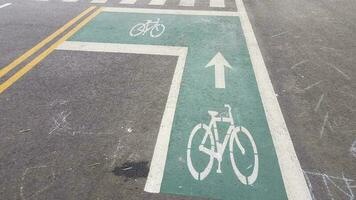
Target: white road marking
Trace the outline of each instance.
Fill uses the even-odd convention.
[[[210,7],[224,8],[225,6],[225,0],[210,0]],[[179,4],[180,6],[193,7],[195,4],[195,0],[180,0]],[[160,6],[165,5],[167,0],[151,0],[149,3],[149,5],[156,5]],[[136,0],[121,0],[120,3],[121,4],[134,4],[138,1]],[[106,0],[93,0],[89,3],[105,3],[108,1]],[[80,0],[61,0],[64,2],[77,2]],[[50,0],[34,0],[36,1],[40,1],[47,2]],[[228,10],[227,12],[229,12]]]
[[[166,105],[161,124],[156,143],[152,159],[149,173],[144,190],[147,192],[158,193],[160,190],[167,156],[170,137],[178,97],[183,73],[188,50],[189,49],[185,47],[176,54],[179,55],[177,62],[170,89]]]
[[[108,1],[106,0],[92,0],[91,3],[106,3]]]
[[[289,200],[310,200],[312,199],[291,139],[272,84],[254,33],[242,0],[236,0],[236,6],[240,12],[216,11],[200,11],[149,9],[123,8],[115,8],[107,7],[102,10],[105,12],[144,13],[163,14],[186,15],[228,16],[239,16],[246,41],[259,90],[273,141],[276,151],[287,194]],[[89,46],[94,46],[101,49],[100,51],[109,51],[128,53],[136,53],[160,55],[174,55],[179,56],[163,117],[156,144],[148,178],[145,187],[145,191],[152,192],[159,192],[160,190],[166,159],[171,129],[183,71],[187,52],[187,47],[173,47],[146,45],[136,45],[110,44],[106,43],[102,44],[89,43],[92,45],[84,45],[84,43],[65,42],[57,49],[67,50],[94,49]],[[113,45],[117,45],[116,50],[112,50]]]
[[[58,50],[65,50],[80,51],[99,52],[122,53],[142,54],[155,55],[160,55],[179,56],[186,51],[187,51],[187,47],[166,46],[152,45],[143,45],[131,44],[109,43],[102,43],[88,42],[70,41],[66,41],[56,48]]]
[[[135,4],[136,2],[136,0],[121,0],[120,3],[121,4]]]
[[[145,35],[145,33],[149,32],[150,37],[154,38],[158,38],[159,37],[164,33],[165,29],[165,25],[160,23],[160,18],[158,18],[155,20],[149,19],[139,23],[135,25],[131,28],[129,33],[131,37],[135,37]]]
[[[166,2],[166,0],[151,0],[149,4],[150,5],[164,5]]]
[[[13,3],[6,3],[2,5],[0,5],[0,8],[3,8],[11,5]]]
[[[183,15],[193,15],[212,16],[239,16],[239,12],[223,11],[210,11],[190,10],[181,10],[161,9],[155,9],[135,8],[130,8],[110,7],[103,7],[102,11],[105,12],[110,12],[129,13],[139,13],[158,14],[164,14]]]
[[[287,127],[281,110],[272,84],[265,64],[252,27],[242,0],[235,0],[237,9],[241,12],[240,17],[241,24],[245,37],[251,59],[263,105],[265,109],[266,116],[276,151],[287,195],[289,200],[297,200],[301,199],[306,200],[311,200],[312,198],[310,193],[302,170],[298,159]]]
[[[66,41],[56,49],[60,50],[87,51],[96,52],[125,53],[159,55],[179,56],[176,66],[167,100],[160,127],[149,172],[145,187],[145,191],[153,193],[158,193],[160,189],[167,156],[170,137],[179,92],[186,59],[188,48],[186,47],[163,46],[149,45],[124,44],[110,43],[96,43],[86,42]]]
[[[195,0],[180,0],[179,5],[182,6],[194,6],[195,2]]]
[[[210,7],[218,7],[222,8],[225,7],[225,0],[210,0]]]
[[[220,52],[218,52],[205,67],[208,68],[206,67],[214,66],[215,68],[215,88],[218,88],[225,89],[225,67],[232,69],[231,65],[226,60]]]

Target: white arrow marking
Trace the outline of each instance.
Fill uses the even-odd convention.
[[[215,66],[215,87],[218,88],[225,88],[225,67],[232,69],[231,65],[229,64],[220,52],[218,52],[205,67],[214,66]]]

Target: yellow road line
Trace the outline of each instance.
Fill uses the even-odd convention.
[[[19,64],[25,60],[36,52],[40,49],[59,35],[66,30],[84,16],[91,11],[96,8],[96,6],[92,6],[87,9],[71,20],[55,32],[53,33],[49,36],[36,45],[26,52],[9,64],[1,69],[0,70],[0,78],[7,74],[7,73],[13,69]]]
[[[62,43],[68,39],[73,35],[92,19],[100,13],[102,9],[100,8],[86,18],[75,27],[71,30],[65,35],[35,58],[33,60],[18,71],[12,76],[7,80],[0,85],[0,94],[3,92],[19,79],[34,67],[51,53]]]

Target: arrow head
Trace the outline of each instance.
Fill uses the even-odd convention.
[[[219,66],[223,66],[227,67],[231,69],[232,68],[231,66],[220,52],[218,52],[210,61],[205,67],[214,66],[218,67]]]

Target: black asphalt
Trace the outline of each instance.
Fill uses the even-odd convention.
[[[0,96],[0,199],[190,199],[182,197],[150,194],[143,191],[154,146],[177,58],[176,57],[60,51],[56,50]],[[245,5],[274,87],[300,162],[312,194],[315,200],[342,199],[348,200],[354,198],[356,172],[356,62],[356,2],[351,0],[300,0],[268,1],[244,0]],[[14,4],[0,10],[0,67],[5,66],[90,6],[89,0],[76,3],[65,3],[59,0],[46,2],[30,0],[0,0],[0,5],[9,2]],[[148,0],[138,0],[137,4],[126,7],[210,10],[207,0],[201,1],[193,8],[180,7],[177,0],[170,1],[164,6],[148,6]],[[228,0],[226,9],[213,9],[233,11],[237,9],[233,0]],[[108,0],[105,6],[121,6],[118,1]]]
[[[5,199],[167,199],[169,196],[149,194],[143,191],[158,131],[177,58],[169,57],[120,54],[95,53],[64,51],[55,51],[26,76],[17,82],[12,88],[1,95],[0,99],[1,155],[1,196]],[[183,199],[180,197],[169,197],[169,199]]]
[[[335,1],[331,0],[302,0],[298,1],[288,0],[280,1],[276,0],[264,1],[250,0],[245,2],[245,6],[252,24],[267,67],[289,130],[302,167],[311,184],[311,191],[315,199],[353,199],[355,191],[355,181],[346,181],[342,178],[356,179],[356,164],[355,149],[351,147],[356,140],[356,58],[356,2],[348,0]]]

